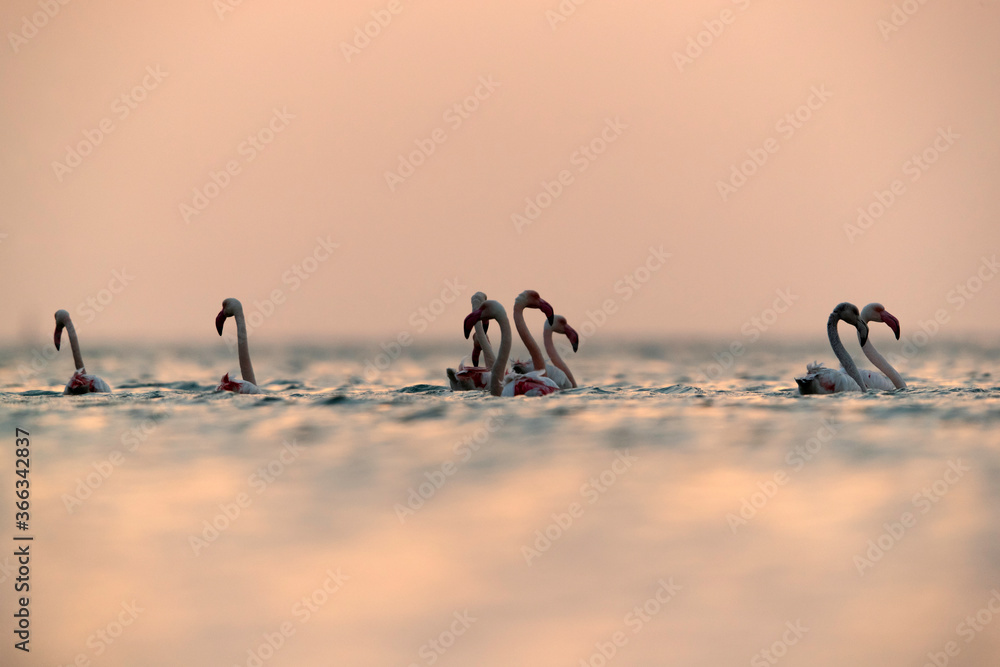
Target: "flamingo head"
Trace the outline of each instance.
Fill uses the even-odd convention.
[[[467,340],[475,326],[475,323],[484,318],[485,309],[485,305],[478,307],[468,315],[467,315],[464,321],[464,335]]]
[[[54,345],[57,351],[60,349],[62,331],[70,321],[70,314],[65,310],[60,310],[56,311],[55,316],[56,327],[54,333]]]
[[[554,323],[550,325],[547,322],[546,327],[551,328],[552,332],[564,334],[570,342],[574,352],[578,352],[579,340],[578,333],[569,325],[565,317],[560,315],[554,317]]]
[[[474,328],[476,322],[491,319],[497,319],[498,316],[505,315],[505,311],[499,302],[492,300],[487,300],[480,306],[472,311],[464,320],[464,334],[467,339]]]
[[[220,336],[222,335],[224,323],[227,318],[237,315],[237,313],[242,313],[242,306],[239,300],[232,298],[226,298],[222,303],[222,308],[216,317],[216,327]]]
[[[893,332],[898,341],[900,337],[900,327],[899,320],[888,312],[880,303],[869,303],[861,312],[861,318],[866,322],[881,322],[886,324]]]
[[[526,290],[521,293],[515,301],[515,305],[524,308],[535,308],[541,310],[546,316],[547,320],[550,325],[554,323],[554,311],[550,304],[543,300],[537,292],[533,290]]]
[[[861,317],[859,310],[856,305],[846,302],[838,304],[831,315],[831,319],[835,321],[839,319],[857,328],[859,343],[863,346],[866,344],[869,333],[867,325]]]
[[[471,302],[473,310],[477,309],[485,303],[488,299],[487,295],[483,292],[479,291],[472,295]],[[484,331],[488,331],[489,320],[485,320],[483,324]]]

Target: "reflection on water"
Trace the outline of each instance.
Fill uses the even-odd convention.
[[[953,347],[925,352],[902,368],[912,389],[902,393],[800,398],[791,379],[810,359],[830,357],[820,349],[757,350],[710,382],[701,365],[715,347],[649,345],[614,351],[581,350],[574,368],[583,388],[541,399],[499,399],[444,391],[443,369],[458,360],[433,350],[413,350],[372,381],[362,377],[355,351],[294,349],[261,353],[254,363],[269,395],[243,397],[210,393],[232,360],[205,350],[98,352],[87,363],[117,390],[112,396],[51,396],[70,375],[59,360],[25,379],[17,373],[23,350],[0,352],[0,422],[12,445],[15,425],[32,433],[32,652],[27,658],[11,649],[10,561],[0,558],[5,596],[3,664],[50,665],[348,665],[927,665],[996,665],[1000,641],[1000,544],[998,533],[1000,386],[990,373],[1000,356],[996,349]],[[4,489],[13,488],[12,454],[2,462]],[[10,545],[9,520],[0,538]]]

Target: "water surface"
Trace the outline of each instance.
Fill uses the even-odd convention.
[[[1000,612],[1000,483],[1000,384],[994,376],[1000,348],[956,343],[930,345],[899,365],[911,388],[902,392],[800,398],[791,379],[813,359],[833,359],[821,346],[752,347],[728,369],[709,368],[728,342],[585,345],[570,361],[582,388],[539,399],[505,399],[445,391],[443,368],[456,365],[464,347],[409,348],[383,372],[365,375],[363,362],[378,350],[311,347],[255,349],[255,369],[268,394],[254,397],[212,393],[222,373],[237,368],[232,354],[220,348],[119,348],[87,352],[88,368],[112,384],[113,395],[65,397],[58,394],[72,371],[62,356],[30,370],[31,349],[0,350],[0,425],[9,445],[1,463],[3,495],[12,497],[14,427],[29,430],[32,444],[32,651],[27,657],[11,649],[11,560],[0,556],[4,609],[2,663],[33,665],[290,665],[746,665],[923,665],[950,647],[949,665],[997,665],[1000,627],[988,605]],[[8,507],[0,539],[11,545],[13,510]]]

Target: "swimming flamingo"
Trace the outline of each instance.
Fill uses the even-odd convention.
[[[90,393],[104,393],[111,392],[109,385],[100,377],[86,373],[75,329],[69,314],[66,310],[57,310],[55,315],[56,326],[54,334],[54,346],[58,351],[60,347],[62,330],[65,328],[69,337],[76,370],[64,390],[64,395],[76,395]]]
[[[870,339],[865,342],[862,349],[868,359],[882,372],[878,373],[867,369],[861,369],[860,373],[868,388],[889,390],[906,388],[906,384],[900,375],[874,347]],[[880,303],[870,303],[861,310],[861,318],[866,324],[870,322],[881,322],[887,324],[898,340],[900,336],[900,327],[898,319],[888,313]]]
[[[479,389],[486,389],[489,385],[491,369],[496,359],[486,333],[488,321],[484,322],[478,321],[475,324],[474,345],[472,355],[472,367],[466,367],[463,360],[460,364],[457,372],[451,368],[446,369],[446,373],[452,391],[463,391]],[[488,299],[484,292],[477,292],[470,298],[473,310],[478,309]],[[485,367],[478,367],[479,357],[482,352],[485,362]]]
[[[568,325],[566,318],[556,314],[554,323],[545,322],[543,334],[543,342],[551,363],[546,365],[546,375],[552,379],[562,389],[576,388],[577,384],[568,366],[558,353],[553,341],[553,333],[565,334],[571,343],[574,352],[578,351],[579,339],[577,332]],[[514,369],[522,372],[534,370],[532,361],[516,363]]]
[[[826,394],[847,391],[865,391],[866,385],[855,363],[842,344],[837,329],[837,323],[842,320],[856,327],[858,331],[859,341],[863,347],[868,341],[868,325],[863,321],[855,304],[845,302],[837,305],[828,319],[827,332],[832,347],[845,372],[827,368],[820,364],[808,364],[806,376],[795,378],[800,394]]]
[[[256,381],[249,354],[246,327],[242,304],[236,298],[226,298],[222,304],[222,309],[216,317],[216,328],[221,337],[225,320],[229,317],[234,317],[237,329],[238,352],[241,372],[243,380],[231,380],[228,372],[224,375],[216,391],[229,391],[242,394],[257,394],[262,392],[256,385]]]
[[[503,306],[498,301],[488,300],[464,319],[464,331],[467,339],[477,321],[492,319],[497,321],[501,331],[501,340],[499,349],[490,374],[489,392],[495,396],[513,396],[518,395],[533,396],[544,395],[558,390],[556,384],[541,371],[524,374],[513,372],[504,375],[504,370],[510,355],[512,340],[510,324]],[[537,293],[525,292],[518,297],[515,308],[538,307],[551,318],[551,307],[538,297]]]

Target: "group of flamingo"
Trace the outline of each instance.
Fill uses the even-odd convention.
[[[509,321],[504,308],[498,301],[489,300],[483,292],[476,292],[471,298],[473,310],[464,320],[465,338],[475,331],[472,357],[473,367],[467,367],[460,363],[458,372],[450,368],[446,372],[452,391],[487,390],[493,396],[539,396],[578,386],[572,373],[555,348],[553,333],[566,334],[575,353],[579,345],[579,337],[564,317],[555,315],[553,309],[536,291],[528,290],[518,295],[514,304],[514,320],[517,331],[530,356],[530,362],[514,361],[508,371],[507,364],[513,344]],[[524,319],[524,308],[540,309],[547,316],[542,338],[550,361],[546,362]],[[500,345],[498,354],[494,355],[487,333],[489,320],[496,320],[500,329]],[[486,367],[477,366],[480,353],[484,356]]]
[[[552,338],[555,333],[566,335],[575,353],[579,345],[579,335],[536,291],[527,290],[518,295],[514,304],[514,322],[518,333],[530,356],[529,362],[515,361],[507,368],[513,341],[509,322],[504,306],[479,291],[472,296],[472,311],[464,320],[464,332],[466,340],[473,333],[472,367],[460,363],[458,370],[447,369],[446,374],[453,391],[486,390],[493,396],[540,396],[577,386],[574,376],[556,348]],[[832,348],[843,368],[835,370],[818,363],[808,364],[806,376],[795,378],[800,394],[825,394],[854,391],[906,389],[906,385],[899,373],[877,352],[869,339],[868,322],[882,322],[889,326],[898,341],[900,334],[899,321],[879,303],[870,303],[861,311],[853,304],[845,302],[837,306],[828,318],[827,331]],[[227,372],[215,390],[246,394],[260,394],[250,358],[246,325],[241,302],[234,298],[226,298],[215,320],[217,332],[222,335],[225,321],[231,317],[235,320],[240,368],[242,379],[231,379]],[[77,335],[69,314],[65,309],[55,312],[54,346],[59,350],[64,328],[69,338],[76,370],[64,389],[64,394],[111,392],[109,385],[99,377],[86,372]],[[840,320],[856,327],[863,352],[882,373],[859,369],[841,342],[837,328]],[[542,338],[549,358],[547,363],[524,318],[524,308],[540,309],[546,317]],[[487,334],[489,320],[495,320],[500,328],[500,350],[495,354]],[[479,357],[484,356],[485,366],[478,366]]]

